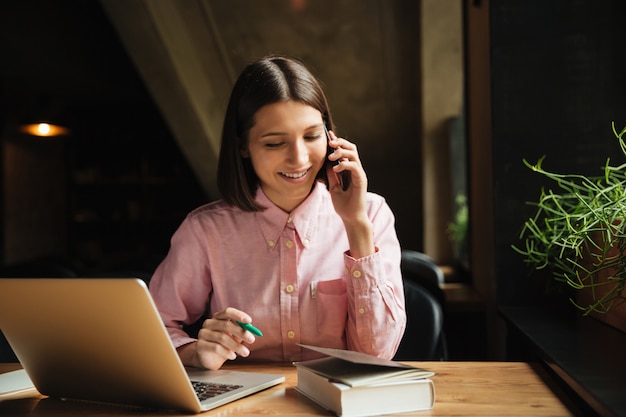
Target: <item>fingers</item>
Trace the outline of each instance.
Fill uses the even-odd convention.
[[[204,321],[203,325],[198,334],[198,341],[196,345],[196,354],[200,363],[205,367],[208,365],[212,366],[221,360],[220,366],[225,360],[234,360],[238,356],[245,357],[249,356],[250,351],[245,344],[250,344],[254,343],[256,339],[254,335],[234,322],[237,321],[248,323],[252,322],[250,316],[239,310],[230,307],[222,311],[217,313],[211,318]]]
[[[244,323],[249,323],[252,321],[250,316],[246,313],[240,310],[236,309],[232,307],[227,307],[224,311],[218,312],[213,315],[213,318],[217,319],[224,320],[240,321]]]
[[[358,154],[357,146],[353,143],[343,138],[338,138],[331,130],[329,134],[331,138],[329,145],[333,150],[327,158],[331,161],[338,161],[337,165],[331,164],[332,171],[336,174],[343,172],[349,172],[348,176],[350,177],[349,184],[355,184],[359,189],[367,189],[367,179]],[[333,181],[328,185],[334,188],[339,181]],[[334,177],[329,174],[329,178]]]
[[[198,345],[197,347],[199,356],[210,355],[217,355],[222,357],[226,360],[234,360],[238,356],[245,357],[249,356],[250,352],[248,348],[243,343],[243,339],[237,338],[231,334],[220,330],[216,330],[212,325],[214,321],[210,319],[205,322],[205,326],[198,332]]]
[[[358,155],[357,148],[355,144],[343,138],[339,138],[334,134],[331,130],[329,133],[331,138],[329,144],[334,150],[329,156],[330,161],[338,161],[342,162],[351,161],[359,161]]]
[[[246,330],[237,323],[251,324],[252,321],[250,316],[242,311],[228,306],[224,311],[216,313],[212,318],[222,321],[220,323],[223,327],[222,331],[232,334],[233,336],[237,336],[241,339],[249,343],[253,343],[255,339],[252,333]]]

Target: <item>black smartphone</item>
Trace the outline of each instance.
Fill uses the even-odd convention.
[[[343,171],[338,174],[339,182],[343,191],[347,190],[350,184],[350,180],[351,174],[349,171]],[[326,137],[328,142],[332,141],[327,127],[324,123],[324,129]],[[328,145],[327,148],[327,157],[335,150]],[[339,164],[339,160],[333,162],[334,166]]]

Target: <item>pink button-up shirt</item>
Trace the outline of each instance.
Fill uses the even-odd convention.
[[[230,306],[247,312],[264,335],[249,346],[252,360],[293,361],[306,360],[320,355],[300,347],[297,343],[354,350],[386,358],[394,355],[404,331],[406,320],[400,265],[400,248],[395,231],[393,214],[383,198],[368,192],[368,215],[372,222],[376,253],[359,259],[350,257],[346,232],[341,219],[334,210],[329,193],[323,184],[318,183],[308,198],[290,214],[274,205],[259,188],[256,200],[267,209],[261,212],[246,212],[220,201],[201,206],[189,214],[172,237],[169,253],[156,270],[150,282],[150,291],[175,347],[194,341],[181,329],[181,325],[193,323],[208,311],[210,315]]]

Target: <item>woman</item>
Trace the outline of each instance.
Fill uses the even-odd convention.
[[[218,185],[223,198],[192,211],[172,237],[169,253],[156,270],[150,284],[151,293],[184,365],[218,370],[225,361],[241,357],[257,360],[296,361],[318,357],[316,353],[298,346],[304,344],[355,350],[389,359],[394,355],[404,331],[406,319],[400,268],[400,248],[395,231],[393,214],[382,197],[367,192],[367,179],[355,145],[332,132],[332,119],[325,96],[317,80],[300,62],[286,57],[266,57],[251,64],[242,72],[233,89],[225,118],[218,168]],[[183,331],[182,326],[196,321],[207,314],[210,318],[204,321],[196,339]],[[236,324],[253,322],[265,335],[257,337]],[[341,187],[338,174],[350,172],[350,183],[346,190]],[[325,125],[330,131],[327,140]]]

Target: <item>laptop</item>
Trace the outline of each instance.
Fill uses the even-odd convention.
[[[199,413],[225,404],[286,381],[282,375],[226,370],[203,370],[184,367],[175,350],[144,282],[138,279],[69,278],[65,279],[0,278],[0,327],[24,369],[40,393],[52,397]],[[197,389],[205,398],[199,398]]]

